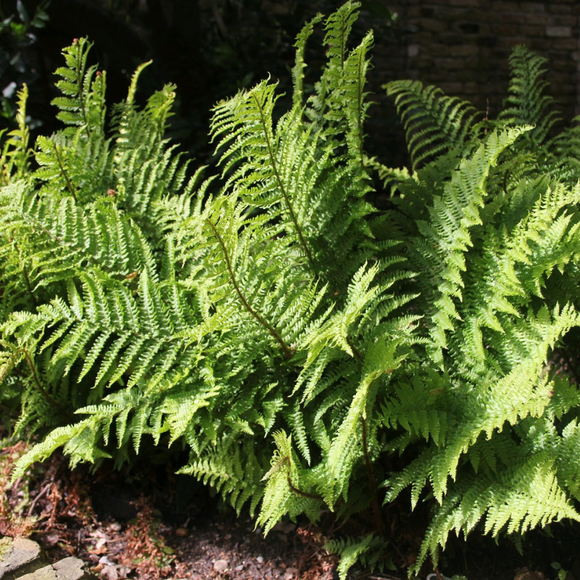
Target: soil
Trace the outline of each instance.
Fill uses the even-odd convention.
[[[53,560],[72,554],[84,560],[94,575],[105,580],[139,579],[144,580],[210,580],[338,580],[337,559],[323,547],[327,539],[355,534],[364,522],[352,523],[341,529],[328,514],[315,526],[306,521],[282,522],[265,538],[248,513],[236,514],[205,487],[185,476],[175,476],[171,469],[153,465],[117,472],[107,466],[94,472],[82,466],[71,472],[63,458],[56,455],[10,489],[5,486],[12,460],[25,451],[23,442],[4,447],[0,454],[0,535],[26,535],[39,542]],[[580,580],[580,525],[561,525],[550,531],[533,532],[525,541],[523,555],[508,541],[497,542],[474,534],[469,541],[451,539],[437,569],[426,567],[420,578],[431,580],[459,579],[480,580]],[[386,518],[391,536],[382,573],[353,567],[348,580],[402,580],[407,577],[406,569],[414,561],[424,528],[420,515],[414,519],[407,516],[401,506],[392,506]]]

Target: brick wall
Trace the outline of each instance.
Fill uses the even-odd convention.
[[[399,14],[400,20],[406,28],[401,44],[395,50],[378,42],[375,57],[394,78],[415,78],[440,87],[448,94],[470,99],[481,111],[488,108],[491,116],[497,114],[505,97],[509,78],[508,57],[514,45],[525,44],[549,60],[546,79],[550,82],[550,93],[557,99],[559,108],[568,119],[580,114],[580,36],[579,32],[580,0],[547,0],[543,2],[518,0],[395,0],[387,3],[388,7]]]

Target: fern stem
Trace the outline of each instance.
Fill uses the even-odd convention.
[[[24,281],[32,302],[35,307],[37,306],[37,302],[32,287],[28,273],[28,270],[26,264],[26,262],[23,258],[23,265],[22,269],[23,273]],[[19,253],[21,255],[20,249],[18,244],[14,240],[10,240],[13,241],[16,249]]]
[[[264,327],[280,346],[286,359],[290,359],[293,355],[293,351],[285,342],[273,326],[257,312],[253,308],[243,294],[239,285],[224,241],[216,226],[210,219],[205,219],[206,223],[210,226],[222,250],[233,287],[240,301],[244,307],[260,325]]]
[[[358,147],[361,167],[364,171],[365,166],[364,161],[363,138],[363,125],[362,112],[364,95],[363,92],[363,83],[361,80],[361,75],[364,80],[364,76],[361,73],[361,67],[360,60],[359,58],[358,76],[357,107],[357,124],[359,143]]]
[[[323,498],[317,494],[313,494],[302,490],[294,486],[291,480],[290,476],[288,476],[287,479],[288,484],[291,491],[296,494],[306,498],[316,500],[323,501]]]
[[[284,198],[287,207],[292,221],[308,260],[310,266],[313,272],[316,272],[313,258],[309,248],[304,237],[288,193],[279,173],[274,154],[273,147],[269,133],[267,129],[267,125],[263,109],[258,99],[253,95],[260,113],[261,120],[268,149],[269,156],[276,180]]]
[[[367,473],[367,479],[369,490],[371,497],[371,503],[376,526],[379,533],[383,533],[384,526],[380,504],[377,493],[376,479],[368,448],[368,428],[366,418],[362,415],[362,428],[363,450],[365,465]],[[359,361],[363,361],[364,358],[358,349],[354,345],[351,339],[347,338],[348,343],[356,357]]]
[[[363,415],[362,420],[362,427],[363,449],[365,463],[367,474],[367,479],[370,495],[371,493],[371,503],[376,526],[379,534],[384,533],[384,525],[379,501],[377,491],[376,479],[373,468],[368,449],[368,431],[366,418]]]
[[[36,308],[37,304],[36,298],[32,289],[28,273],[28,270],[26,266],[26,263],[24,263],[23,268],[23,275],[25,282],[26,287],[30,295],[32,302]]]
[[[356,358],[360,361],[362,362],[364,359],[362,355],[352,341],[351,337],[347,337],[347,342]]]
[[[85,79],[86,63],[86,53],[84,53],[85,59],[83,59],[83,52],[81,47],[78,53],[77,65],[77,69],[79,72],[77,79],[77,85],[81,111],[86,130],[89,137],[91,136],[90,126],[88,122],[88,118],[86,109],[86,105],[83,92],[83,80]],[[74,45],[79,43],[78,39],[73,40],[73,45]]]
[[[73,417],[70,412],[54,399],[47,391],[41,383],[35,364],[26,348],[21,348],[33,377],[34,382],[37,388],[46,401],[57,409],[61,413],[65,416],[68,421],[72,421]]]
[[[65,169],[60,152],[57,145],[55,141],[52,141],[53,144],[58,164],[62,175],[65,179],[68,190],[77,203],[78,199],[75,192],[71,181]]]

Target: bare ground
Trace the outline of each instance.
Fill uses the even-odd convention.
[[[175,476],[170,468],[152,464],[130,472],[116,472],[107,466],[93,473],[82,466],[71,473],[63,458],[57,455],[9,488],[6,484],[13,461],[27,449],[24,443],[5,444],[0,453],[0,535],[25,535],[40,542],[49,557],[55,560],[64,555],[74,555],[83,559],[94,574],[104,580],[138,579],[143,580],[219,579],[224,580],[337,580],[337,559],[323,547],[327,538],[355,534],[365,527],[363,521],[339,528],[328,513],[317,528],[306,521],[282,522],[265,538],[246,512],[238,516],[201,485],[186,477]],[[580,580],[580,526],[561,526],[553,533],[535,533],[526,541],[524,554],[520,555],[511,543],[505,541],[497,545],[494,541],[476,536],[471,542],[451,540],[438,569],[426,567],[422,579],[439,580],[461,575],[471,580]],[[383,562],[396,568],[380,572],[353,568],[348,580],[404,579],[409,565],[414,561],[424,528],[421,517],[410,519],[400,505],[387,509],[386,520],[390,534],[390,551]]]

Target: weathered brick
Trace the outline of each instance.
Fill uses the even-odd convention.
[[[527,19],[527,14],[520,12],[504,12],[502,11],[498,13],[499,19],[502,23],[519,24],[524,24]]]
[[[530,12],[541,13],[545,12],[546,8],[546,7],[545,3],[527,2],[526,1],[524,8],[526,12]]]
[[[436,11],[435,18],[453,23],[458,20],[466,17],[466,10],[467,9],[449,6],[442,9]]]
[[[447,54],[448,54],[454,57],[470,57],[478,55],[480,51],[476,45],[468,44],[459,45],[446,48]]]
[[[556,38],[551,40],[551,47],[556,50],[570,51],[576,49],[578,46],[578,40],[571,38]]]
[[[547,12],[555,14],[572,14],[573,7],[569,5],[563,5],[559,3],[549,2],[547,8]]]
[[[463,86],[462,83],[456,82],[440,82],[439,86],[447,95],[454,96],[458,94],[462,94],[463,90]]]
[[[476,94],[478,94],[480,90],[480,87],[478,82],[465,82],[463,86],[464,93],[467,95]]]
[[[549,37],[555,38],[572,37],[572,28],[569,26],[546,26],[545,34]]]
[[[449,4],[457,6],[474,7],[478,7],[479,5],[479,0],[449,0]]]
[[[463,44],[463,36],[459,34],[448,32],[450,33],[442,33],[439,37],[441,43],[449,46],[454,45],[459,45]]]
[[[543,31],[544,26],[534,25],[520,25],[519,30],[519,34],[528,37],[537,37],[543,35],[544,29]]]
[[[420,52],[420,45],[416,44],[411,44],[407,46],[407,56],[410,58],[414,58],[418,56]]]
[[[526,45],[533,50],[544,53],[546,53],[551,47],[553,40],[542,37],[537,38],[529,39],[527,40]]]
[[[475,81],[484,82],[486,74],[479,71],[478,69],[477,62],[469,62],[471,63],[466,63],[465,67],[463,67],[458,70],[454,71],[454,80],[459,81],[465,84],[466,83]]]
[[[552,92],[558,101],[562,96],[571,96],[576,95],[576,86],[569,84],[561,84],[551,83],[551,88]]]
[[[480,23],[476,22],[461,22],[459,23],[455,23],[453,27],[454,29],[463,34],[469,36],[475,35],[481,33],[481,27]]]
[[[554,58],[550,59],[549,64],[549,69],[557,72],[561,72],[571,74],[575,72],[577,66],[572,57],[571,59],[562,59]]]
[[[503,48],[512,48],[518,45],[527,45],[528,39],[526,36],[517,36],[503,37],[499,37],[498,40],[497,46]]]
[[[436,19],[422,19],[417,22],[418,27],[422,30],[436,32],[441,32],[449,29],[449,24],[444,21]]]
[[[463,67],[462,59],[448,58],[437,59],[437,67],[447,70],[455,70]]]
[[[554,15],[549,17],[549,24],[555,26],[573,26],[577,24],[577,17],[571,17],[568,15]]]
[[[502,23],[504,24],[493,24],[491,27],[492,32],[496,35],[501,36],[513,36],[517,35],[518,31],[518,25],[514,24],[508,24]]]
[[[519,3],[515,1],[499,0],[493,0],[491,6],[492,10],[497,14],[500,12],[513,12],[519,10]]]
[[[570,86],[569,84],[573,77],[569,74],[561,73],[557,73],[551,72],[548,77],[549,82],[554,86],[557,86],[560,93],[567,85]]]
[[[483,47],[493,47],[497,46],[498,42],[498,36],[494,35],[489,35],[487,36],[482,36],[477,39],[477,42],[478,46]]]
[[[491,109],[501,106],[501,100],[505,98],[509,75],[507,60],[514,45],[524,44],[548,59],[552,95],[562,99],[562,110],[580,108],[575,97],[578,90],[578,65],[580,61],[580,49],[578,43],[578,0],[417,0],[405,2],[398,0],[390,7],[400,11],[402,19],[409,23],[409,16],[417,28],[416,32],[407,35],[407,42],[401,44],[399,51],[391,50],[388,55],[381,55],[381,63],[388,65],[391,78],[416,78],[442,87],[451,94],[462,95],[480,103],[489,101]]]
[[[415,59],[413,63],[414,68],[419,69],[432,69],[434,66],[434,60],[425,55],[421,55],[421,56]]]
[[[552,24],[551,20],[545,14],[539,13],[531,13],[525,15],[525,20],[526,24],[539,25],[545,26],[548,21],[551,25]]]

